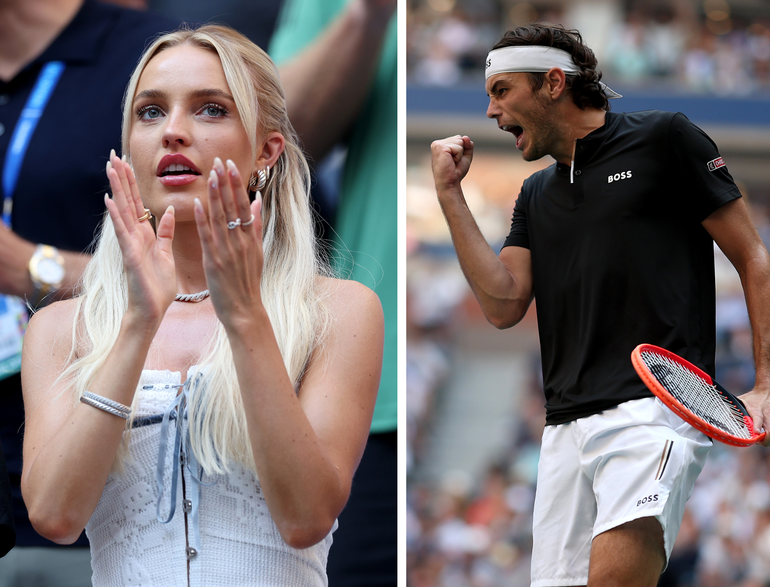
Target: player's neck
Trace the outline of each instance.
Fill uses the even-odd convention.
[[[564,130],[563,135],[564,139],[561,144],[558,152],[551,155],[559,162],[569,166],[574,158],[575,145],[577,140],[583,138],[595,130],[605,125],[606,111],[594,108],[587,108],[583,110],[575,106],[565,113],[563,126]]]
[[[85,0],[7,0],[0,3],[0,79],[10,81],[30,62],[42,53],[56,38],[75,16]]]
[[[604,126],[606,118],[606,111],[593,108],[588,108],[584,111],[581,111],[581,115],[577,117],[573,127],[574,129],[575,139],[579,139],[583,138],[595,130]]]

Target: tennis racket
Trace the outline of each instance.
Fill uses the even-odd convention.
[[[647,387],[669,408],[691,425],[713,439],[736,446],[748,446],[762,441],[765,437],[765,432],[755,433],[753,421],[743,403],[736,397],[727,391],[702,370],[684,359],[662,348],[648,344],[641,344],[633,350],[631,357],[634,368]]]

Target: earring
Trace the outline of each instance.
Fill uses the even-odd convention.
[[[266,169],[257,170],[256,175],[252,175],[249,182],[249,186],[252,191],[261,191],[265,186],[269,177],[270,168],[267,165]]]
[[[259,180],[256,187],[257,190],[260,191],[264,188],[267,182],[269,175],[269,166],[264,170],[258,170],[257,175],[258,173]]]

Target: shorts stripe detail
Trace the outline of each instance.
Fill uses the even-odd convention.
[[[673,441],[669,440],[666,440],[661,459],[655,479],[657,481],[661,479],[668,463],[671,453],[673,445]]]

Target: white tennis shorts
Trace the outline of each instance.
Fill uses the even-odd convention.
[[[533,526],[532,587],[574,586],[587,584],[591,542],[595,536],[632,520],[647,517],[656,517],[663,528],[667,561],[683,517],[685,504],[702,469],[712,441],[673,413],[655,397],[626,402],[613,409],[565,424],[545,427],[539,463]]]

